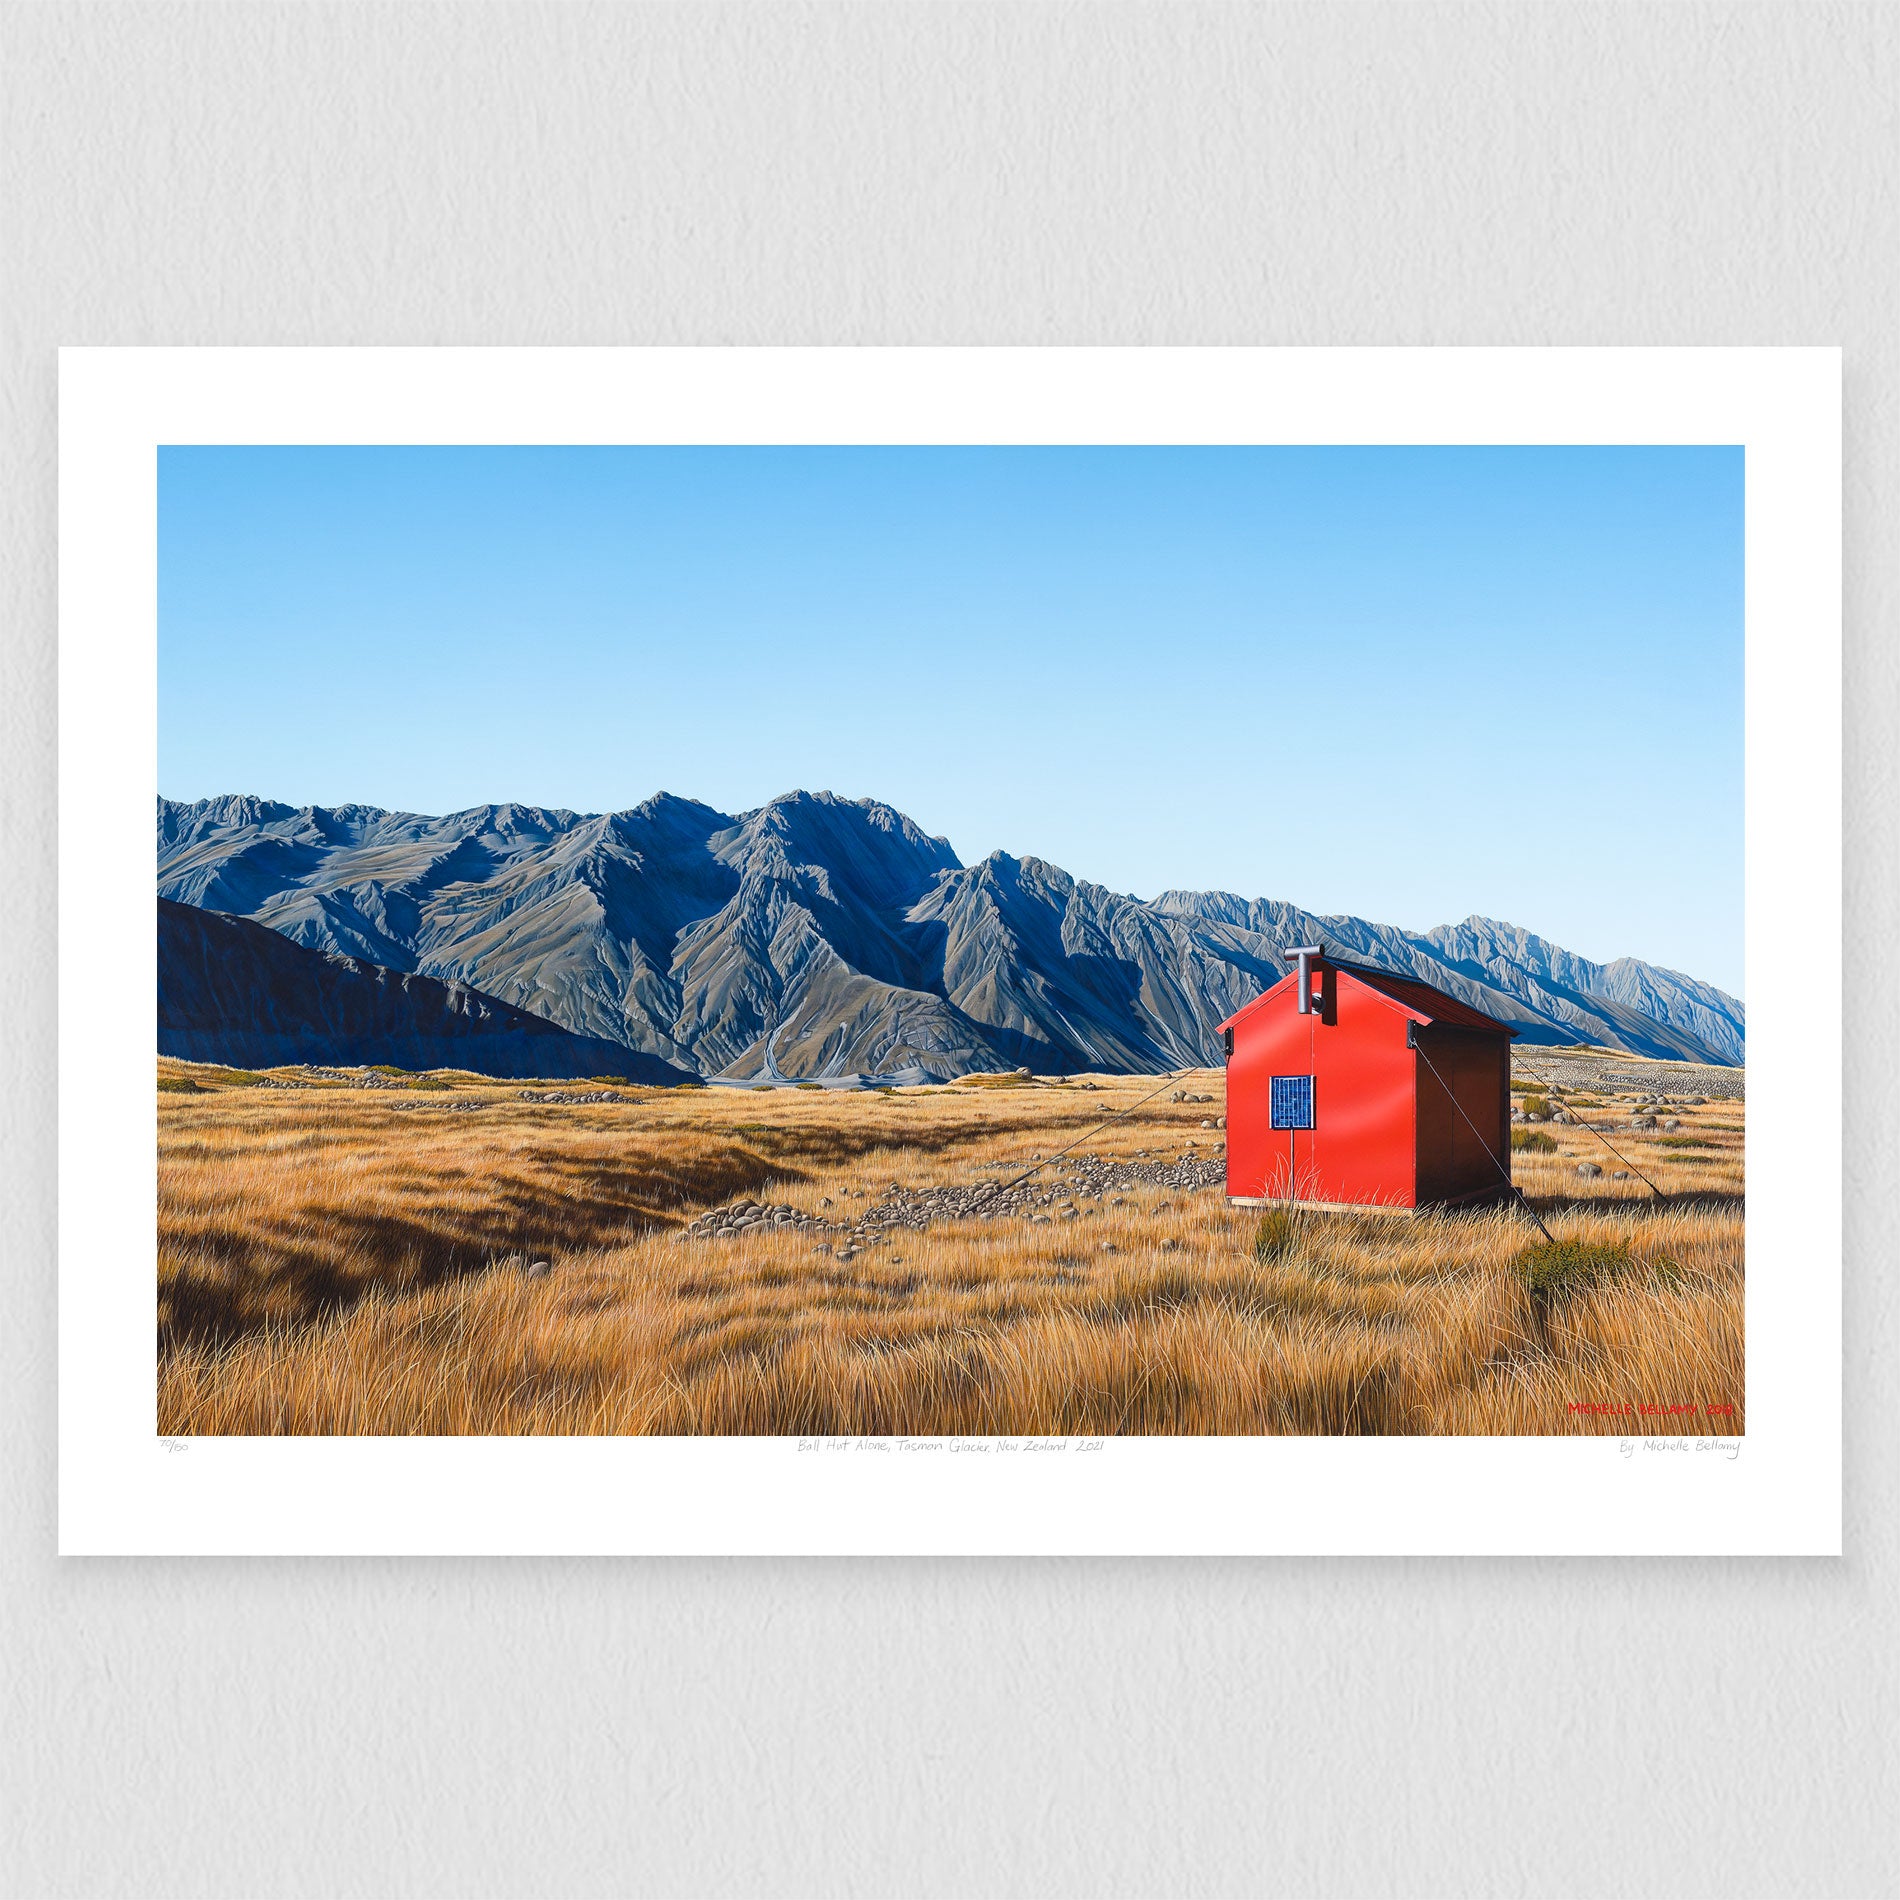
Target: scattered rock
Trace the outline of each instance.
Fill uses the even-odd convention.
[[[1601,1175],[1603,1171],[1599,1165],[1588,1161],[1577,1164],[1576,1173],[1581,1176],[1588,1178],[1593,1178]]]
[[[1085,1200],[1127,1206],[1132,1188],[1192,1193],[1223,1189],[1226,1165],[1217,1145],[1211,1156],[1191,1150],[1169,1160],[1141,1157],[1129,1161],[1085,1154],[1073,1155],[1022,1180],[969,1182],[909,1190],[893,1182],[871,1206],[854,1214],[842,1207],[834,1215],[742,1200],[701,1213],[675,1236],[681,1240],[736,1240],[755,1235],[802,1233],[837,1244],[839,1260],[895,1230],[922,1231],[934,1222],[973,1219],[1017,1219],[1040,1225],[1099,1217],[1099,1208],[1078,1205]],[[1164,1198],[1152,1207],[1155,1213],[1170,1212],[1173,1204]],[[840,1194],[862,1198],[862,1190],[840,1189]]]
[[[531,1278],[548,1277],[552,1271],[551,1262],[544,1260],[536,1260],[527,1265],[525,1269],[526,1276]]]
[[[1610,1178],[1617,1180],[1625,1180],[1631,1178],[1628,1170],[1618,1170],[1613,1171]]]

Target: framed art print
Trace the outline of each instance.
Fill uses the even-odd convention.
[[[1828,1552],[1840,1548],[1840,356],[1834,350],[711,349],[69,349],[61,371],[61,1519],[67,1552]]]

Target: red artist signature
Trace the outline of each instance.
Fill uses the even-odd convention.
[[[1679,1416],[1732,1417],[1737,1409],[1731,1404],[1621,1404],[1572,1401],[1568,1408],[1571,1413],[1599,1417],[1672,1417]]]

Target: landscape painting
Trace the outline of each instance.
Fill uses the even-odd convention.
[[[752,1437],[1503,1436],[1744,1432],[1745,1037],[1742,958],[1743,454],[1735,448],[178,447],[159,452],[156,1428],[163,1435],[719,1435]]]

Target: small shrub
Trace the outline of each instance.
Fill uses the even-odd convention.
[[[1510,1142],[1513,1152],[1556,1153],[1559,1145],[1553,1137],[1543,1132],[1524,1128],[1512,1128]]]
[[[1513,1079],[1509,1084],[1510,1091],[1515,1094],[1541,1094],[1544,1088],[1543,1084],[1520,1079]]]
[[[822,1085],[815,1082],[803,1081],[792,1085],[799,1090],[822,1092]]]
[[[1256,1261],[1267,1263],[1283,1258],[1295,1248],[1303,1234],[1300,1217],[1289,1210],[1276,1208],[1268,1211],[1262,1216],[1255,1235],[1254,1254]]]
[[[407,1072],[396,1066],[385,1064],[368,1065],[369,1072],[376,1073],[393,1078],[403,1077]]]
[[[156,1087],[159,1092],[194,1094],[207,1092],[195,1081],[188,1077],[180,1076],[162,1076],[157,1079]]]
[[[623,1075],[597,1075],[588,1078],[592,1083],[623,1086],[628,1086],[628,1078]]]
[[[1525,1097],[1523,1108],[1526,1118],[1533,1121],[1546,1121],[1550,1119],[1550,1108],[1548,1100],[1542,1094]]]
[[[448,1081],[432,1076],[416,1076],[410,1083],[411,1088],[416,1090],[447,1091],[452,1086]]]
[[[1603,1243],[1568,1240],[1533,1243],[1518,1256],[1516,1266],[1532,1295],[1547,1300],[1598,1285],[1635,1265],[1628,1240]]]

